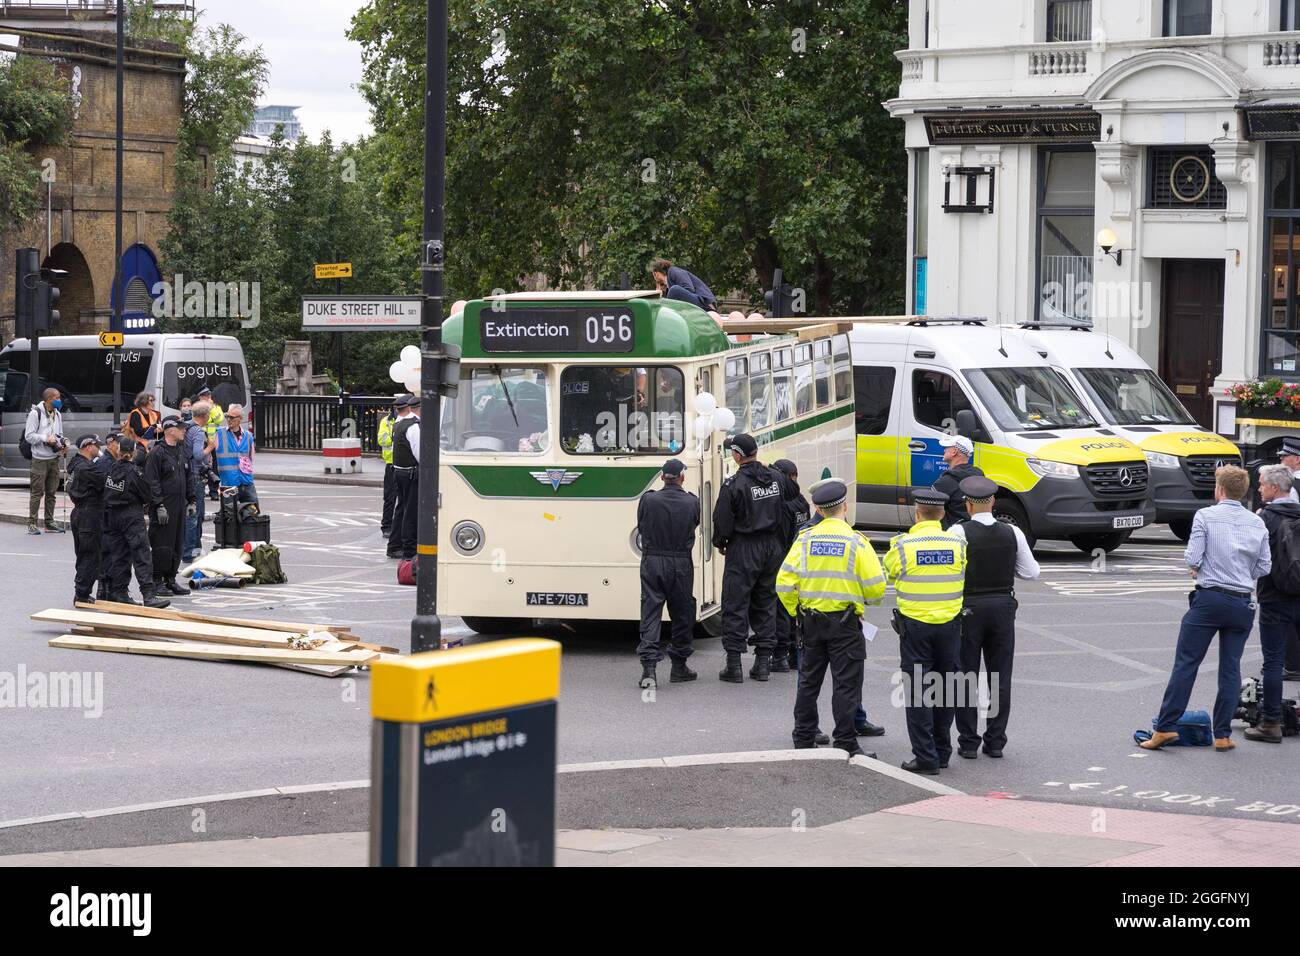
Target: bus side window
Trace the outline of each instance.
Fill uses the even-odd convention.
[[[727,433],[733,435],[748,431],[747,421],[750,404],[750,394],[748,374],[748,361],[744,358],[727,360],[725,385],[726,405],[735,415],[735,426]]]
[[[811,343],[795,347],[795,415],[804,415],[813,409],[813,379],[812,348]]]
[[[759,431],[772,425],[772,403],[771,354],[765,352],[756,354],[751,357],[750,398],[751,424],[753,431]]]
[[[883,435],[887,429],[890,415],[896,372],[893,367],[858,366],[853,370],[856,405],[856,432],[860,435]]]
[[[854,377],[852,366],[848,335],[835,336],[834,343],[834,371],[835,401],[840,402],[846,401],[852,397],[853,381]]]
[[[773,385],[773,399],[775,406],[775,423],[788,421],[794,413],[793,372],[792,348],[777,349],[773,356],[774,362]]]
[[[829,339],[817,340],[815,346],[816,357],[815,364],[815,381],[816,405],[820,408],[829,405],[831,401],[831,378],[832,368],[831,343]]]
[[[918,369],[913,372],[913,413],[916,421],[933,429],[955,433],[956,425],[956,413],[961,410],[973,410],[969,401],[959,385],[948,375],[935,371]]]

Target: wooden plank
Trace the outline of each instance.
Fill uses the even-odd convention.
[[[294,638],[294,634],[241,627],[224,626],[185,621],[162,620],[128,615],[115,615],[79,610],[48,609],[31,615],[32,619],[41,622],[88,626],[128,632],[139,635],[170,636],[213,643],[261,647],[287,646]]]
[[[249,627],[294,633],[304,633],[307,629],[319,631],[329,631],[341,637],[350,633],[350,626],[340,625],[314,624],[222,617],[170,609],[156,609],[114,602],[98,601],[94,603],[78,602],[75,606],[80,609],[99,611],[107,613],[156,618],[162,620],[183,620],[221,625]]]
[[[243,647],[189,642],[175,643],[133,639],[106,638],[67,634],[48,641],[51,647],[102,651],[195,659],[260,663],[351,665],[363,664],[375,659],[379,656],[368,651],[329,652],[256,647]]]
[[[77,626],[71,629],[78,636],[108,637],[129,640],[139,639],[159,642],[184,643],[182,638],[163,636],[148,636],[90,627]],[[268,666],[309,673],[334,679],[353,670],[355,665],[346,664],[338,665],[321,665],[272,662]],[[333,642],[321,646],[318,650],[348,650],[357,649],[357,645],[343,642]]]

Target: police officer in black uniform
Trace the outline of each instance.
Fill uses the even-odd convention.
[[[671,644],[668,652],[672,662],[670,682],[694,681],[698,675],[687,666],[696,618],[696,605],[693,593],[694,570],[692,555],[696,530],[700,522],[700,503],[695,495],[684,490],[685,464],[677,459],[669,459],[662,468],[663,490],[645,492],[638,505],[637,526],[641,541],[641,610],[640,641],[637,652],[642,664],[641,688],[649,688],[657,685],[656,666],[662,655],[659,645],[662,612],[666,603],[671,622]]]
[[[772,468],[784,475],[787,481],[782,539],[782,549],[787,553],[798,533],[812,520],[812,510],[807,499],[803,495],[798,482],[798,472],[795,463],[787,459],[779,459],[771,464]],[[796,618],[785,611],[778,601],[775,607],[775,645],[770,669],[775,672],[789,672],[798,662],[796,640]]]
[[[992,509],[998,487],[994,481],[978,476],[965,478],[960,485],[971,519],[950,529],[967,540],[967,566],[964,584],[960,667],[966,679],[962,689],[968,698],[964,707],[959,700],[955,716],[958,733],[958,756],[976,760],[980,746],[977,700],[970,698],[977,685],[982,654],[991,694],[996,694],[996,709],[990,707],[983,739],[983,751],[988,757],[1001,758],[1007,741],[1006,730],[1010,710],[1012,670],[1015,641],[1015,616],[1018,605],[1014,596],[1014,578],[1036,579],[1040,571],[1021,529],[993,518]]]
[[[170,416],[161,423],[161,437],[152,446],[145,461],[143,475],[149,489],[148,517],[151,558],[155,589],[158,593],[188,596],[189,591],[176,581],[183,551],[186,519],[190,510],[195,508],[195,490],[181,443],[189,425],[180,417]]]
[[[418,485],[419,463],[418,443],[413,445],[411,439],[412,428],[418,429],[420,400],[418,396],[407,396],[399,407],[399,419],[393,430],[393,463],[397,489],[397,502],[394,510],[392,530],[388,542],[387,553],[390,558],[411,559],[416,556],[418,528]]]
[[[100,460],[101,442],[98,435],[81,436],[76,443],[78,453],[68,462],[65,489],[74,505],[70,521],[73,534],[75,557],[74,602],[93,602],[92,590],[100,576],[103,542],[103,499],[108,466]]]
[[[135,461],[136,441],[123,435],[118,441],[118,458],[113,464],[105,481],[104,503],[105,515],[105,537],[109,543],[110,560],[108,572],[109,600],[122,603],[139,604],[129,596],[130,573],[133,565],[145,606],[153,608],[164,608],[170,605],[169,600],[156,596],[151,551],[143,511],[151,498],[149,487]]]
[[[108,600],[112,590],[109,582],[110,558],[110,548],[109,537],[102,525],[102,490],[101,492],[101,555],[99,565],[99,578],[97,590],[97,600]],[[118,432],[112,432],[107,435],[95,461],[96,466],[107,476],[119,455],[119,440],[121,436]]]
[[[950,466],[933,483],[933,489],[947,495],[948,499],[941,525],[946,530],[968,518],[959,484],[968,477],[984,475],[983,471],[971,462],[974,451],[973,441],[963,435],[946,435],[938,441],[944,449],[944,460]]]
[[[726,558],[722,590],[723,642],[727,663],[718,676],[722,681],[742,683],[744,679],[741,662],[751,626],[754,630],[756,659],[750,671],[751,679],[768,681],[775,642],[775,580],[785,554],[782,548],[787,480],[780,472],[757,461],[757,443],[752,436],[742,433],[727,439],[723,446],[730,449],[739,470],[725,482],[719,493],[713,516],[713,544]]]

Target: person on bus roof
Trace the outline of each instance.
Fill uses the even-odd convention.
[[[703,281],[689,271],[673,264],[670,260],[659,258],[650,263],[650,271],[661,294],[666,298],[691,303],[707,311],[716,310],[717,298]]]

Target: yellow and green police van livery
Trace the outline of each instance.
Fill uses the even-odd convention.
[[[1088,409],[1066,377],[1017,336],[975,320],[926,320],[903,323],[856,323],[851,334],[855,382],[857,447],[858,523],[869,527],[904,528],[911,524],[910,488],[930,485],[946,469],[940,439],[949,433],[970,437],[975,447],[974,463],[1000,486],[994,514],[1020,527],[1031,542],[1043,538],[1068,539],[1083,551],[1117,548],[1132,531],[1153,522],[1156,514],[1149,495],[1150,467],[1141,449],[1114,429],[1108,428]]]
[[[1167,523],[1176,536],[1187,541],[1195,511],[1214,503],[1215,470],[1225,464],[1241,465],[1242,454],[1236,445],[1199,424],[1138,353],[1116,339],[1087,328],[1043,326],[1007,331],[1039,354],[1070,381],[1092,415],[1108,429],[1140,446],[1150,470],[1149,484],[1158,522]]]

